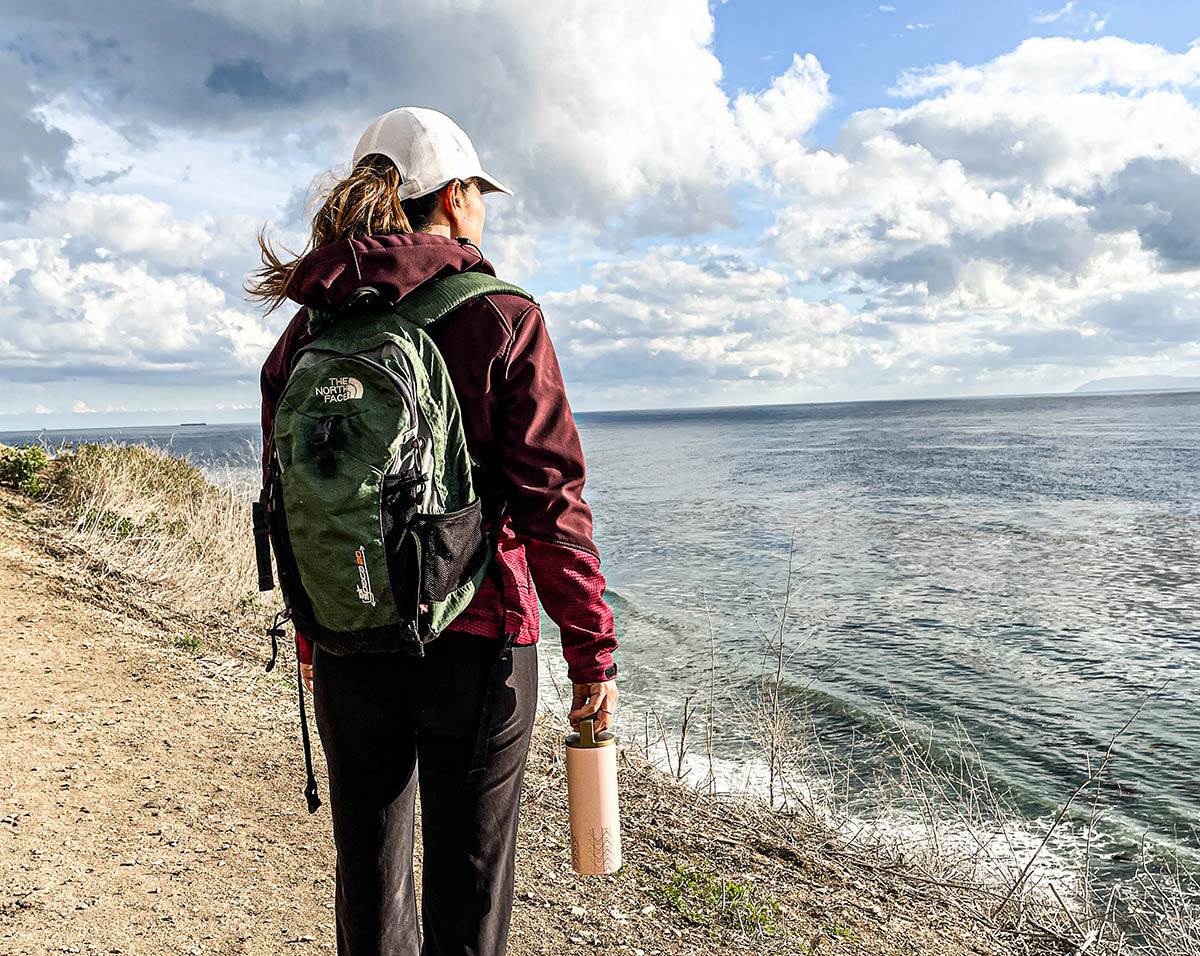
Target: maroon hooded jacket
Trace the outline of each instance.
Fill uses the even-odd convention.
[[[606,584],[592,537],[592,515],[582,496],[585,477],[584,459],[556,357],[539,307],[516,295],[493,294],[470,300],[427,329],[443,356],[460,402],[468,450],[489,474],[503,476],[509,510],[496,547],[503,594],[489,575],[473,600],[451,626],[451,630],[495,637],[514,632],[517,645],[537,643],[539,636],[539,599],[559,628],[570,681],[577,684],[604,681],[617,675],[611,655],[616,646],[612,611],[603,598]],[[328,308],[343,302],[358,286],[372,285],[394,301],[433,278],[462,271],[495,272],[473,244],[431,234],[404,234],[340,241],[318,248],[304,258],[293,279],[288,296],[305,307]],[[272,423],[296,350],[307,342],[307,308],[300,309],[268,356],[261,373],[264,448],[269,447]],[[311,663],[312,644],[297,633],[299,659]]]

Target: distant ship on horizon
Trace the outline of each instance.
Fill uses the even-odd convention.
[[[182,423],[181,422],[179,427],[188,427],[205,426],[208,424],[205,422],[186,422]]]

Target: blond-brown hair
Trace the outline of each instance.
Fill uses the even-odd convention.
[[[269,313],[286,301],[291,282],[298,266],[309,252],[331,242],[374,235],[413,233],[428,228],[442,190],[415,199],[401,200],[399,194],[401,179],[398,169],[390,159],[377,153],[362,158],[344,179],[331,179],[319,187],[310,207],[317,207],[313,216],[309,241],[300,254],[282,249],[289,258],[284,260],[275,251],[267,237],[265,225],[258,235],[262,266],[250,274],[244,287],[249,299],[264,302]],[[462,186],[475,180],[464,180]]]

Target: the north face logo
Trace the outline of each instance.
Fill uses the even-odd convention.
[[[321,396],[328,403],[360,399],[364,396],[362,383],[357,379],[352,377],[330,377],[326,386],[315,386],[315,394]]]

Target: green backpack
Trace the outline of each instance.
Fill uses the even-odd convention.
[[[492,293],[509,293],[534,301],[525,290],[480,273],[459,273],[427,283],[395,303],[385,302],[375,287],[361,286],[338,312],[310,311],[308,331],[315,337],[297,353],[272,423],[267,481],[252,510],[260,591],[273,590],[270,556],[272,545],[286,608],[267,631],[272,641],[271,671],[276,660],[282,621],[290,618],[301,633],[332,653],[402,652],[424,657],[426,644],[437,637],[471,601],[486,572],[494,571],[495,526],[504,513],[500,488],[481,489],[487,477],[468,454],[458,401],[441,354],[424,329],[471,298]],[[489,719],[503,660],[510,656],[515,634],[506,632],[494,662],[481,712],[467,782],[480,784],[486,765]],[[298,659],[297,687],[307,780],[304,791],[310,813],[319,807]]]
[[[315,338],[298,350],[272,424],[268,478],[254,510],[260,589],[272,590],[268,540],[273,545],[281,590],[298,631],[335,654],[398,651],[424,656],[426,644],[437,637],[470,602],[489,567],[495,539],[476,487],[480,475],[467,450],[459,406],[444,360],[424,328],[468,300],[489,293],[513,293],[533,301],[528,292],[487,275],[466,272],[431,281],[394,303],[383,302],[374,287],[362,286],[338,313],[310,312],[309,329]]]

